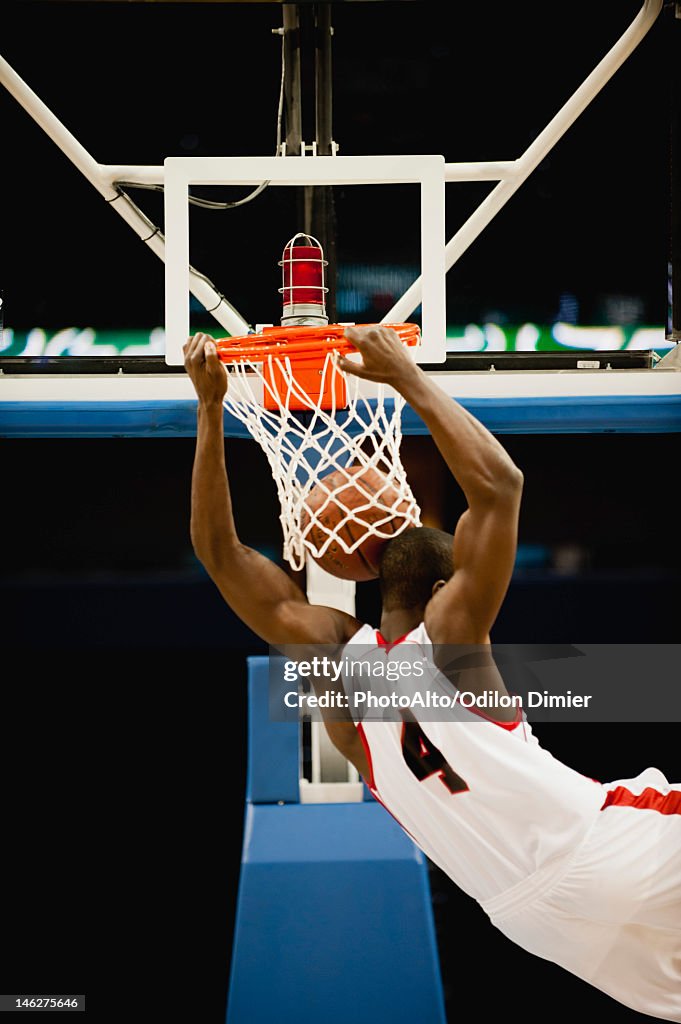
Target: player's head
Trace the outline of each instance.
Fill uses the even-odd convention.
[[[415,608],[424,609],[436,590],[454,574],[452,554],[453,536],[440,530],[427,527],[418,527],[405,530],[386,544],[381,556],[379,575],[383,608],[386,611]]]

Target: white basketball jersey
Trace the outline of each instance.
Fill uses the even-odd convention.
[[[575,848],[594,821],[604,800],[603,786],[564,765],[539,745],[522,713],[515,723],[499,723],[462,708],[457,708],[456,720],[433,722],[417,708],[410,712],[416,722],[366,721],[358,724],[370,767],[370,778],[365,780],[372,792],[424,852],[433,861],[468,894],[482,903],[500,894]],[[375,645],[396,658],[395,645],[387,645],[378,631],[365,624],[350,641],[350,645],[360,645],[363,651]],[[432,646],[423,623],[397,643]]]
[[[558,964],[625,1005],[657,1018],[681,1023],[681,785],[670,784],[660,772],[650,767],[637,778],[602,784],[585,777],[561,763],[539,745],[522,713],[514,724],[500,724],[458,706],[455,720],[431,722],[432,713],[410,706],[411,721],[365,720],[358,724],[370,769],[367,782],[373,793],[435,864],[480,904],[497,928],[524,949]],[[393,659],[400,654],[371,627],[363,626],[349,643],[382,650]],[[431,646],[423,623],[397,643]]]

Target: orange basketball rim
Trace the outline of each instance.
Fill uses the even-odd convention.
[[[323,326],[265,327],[261,333],[220,339],[216,343],[219,358],[225,363],[248,363],[261,364],[264,382],[264,408],[277,411],[283,405],[290,410],[309,410],[314,404],[323,409],[343,409],[347,404],[346,379],[333,362],[328,363],[329,355],[335,352],[344,355],[357,351],[355,347],[345,336],[346,325],[333,324]],[[412,323],[370,325],[351,325],[359,327],[378,326],[393,329],[407,347],[417,347],[420,342],[420,327]]]

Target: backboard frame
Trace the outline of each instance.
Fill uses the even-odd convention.
[[[189,212],[188,193],[190,185],[256,185],[264,181],[283,186],[320,185],[368,185],[414,183],[420,185],[422,298],[422,344],[415,354],[418,362],[439,363],[445,361],[446,327],[445,243],[445,156],[430,155],[355,156],[302,156],[298,158],[266,157],[169,157],[164,161],[165,257],[165,317],[166,343],[165,360],[168,365],[182,365],[182,348],[190,333],[189,297]]]

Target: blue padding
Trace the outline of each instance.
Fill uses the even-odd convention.
[[[244,846],[227,1017],[227,1024],[357,1024],[412,1024],[416,1021],[445,1024],[445,1012],[425,859],[379,804],[347,804],[247,807]]]
[[[248,728],[248,753],[246,799],[254,803],[299,803],[300,726],[298,721],[290,723],[271,721],[269,711],[270,698],[277,696],[270,693],[269,658],[265,656],[248,658],[249,715]],[[283,677],[278,673],[278,680],[283,683]]]
[[[0,403],[0,437],[96,437],[190,437],[196,435],[197,404],[195,400],[163,401],[93,402],[12,402]],[[251,437],[241,422],[225,412],[225,435],[235,437]]]
[[[681,431],[681,394],[657,396],[600,396],[578,397],[496,398],[467,398],[461,400],[461,404],[495,434],[528,434],[621,432],[628,433],[664,433]],[[406,407],[402,418],[404,435],[428,433],[422,421],[411,408]]]
[[[460,402],[493,432],[500,434],[621,432],[628,433],[664,433],[681,431],[681,395],[508,398],[465,398]],[[0,402],[0,437],[190,437],[196,434],[196,402],[175,401],[88,402]],[[403,412],[403,431],[405,435],[424,434],[428,432],[419,417],[408,406]],[[251,437],[242,423],[225,412],[225,436]]]
[[[246,828],[242,862],[253,864],[277,863],[282,864],[344,861],[353,862],[393,860],[422,863],[423,855],[394,820],[376,800],[370,803],[299,804],[285,808],[296,813],[282,815],[260,814],[252,815],[247,811],[256,827]]]

